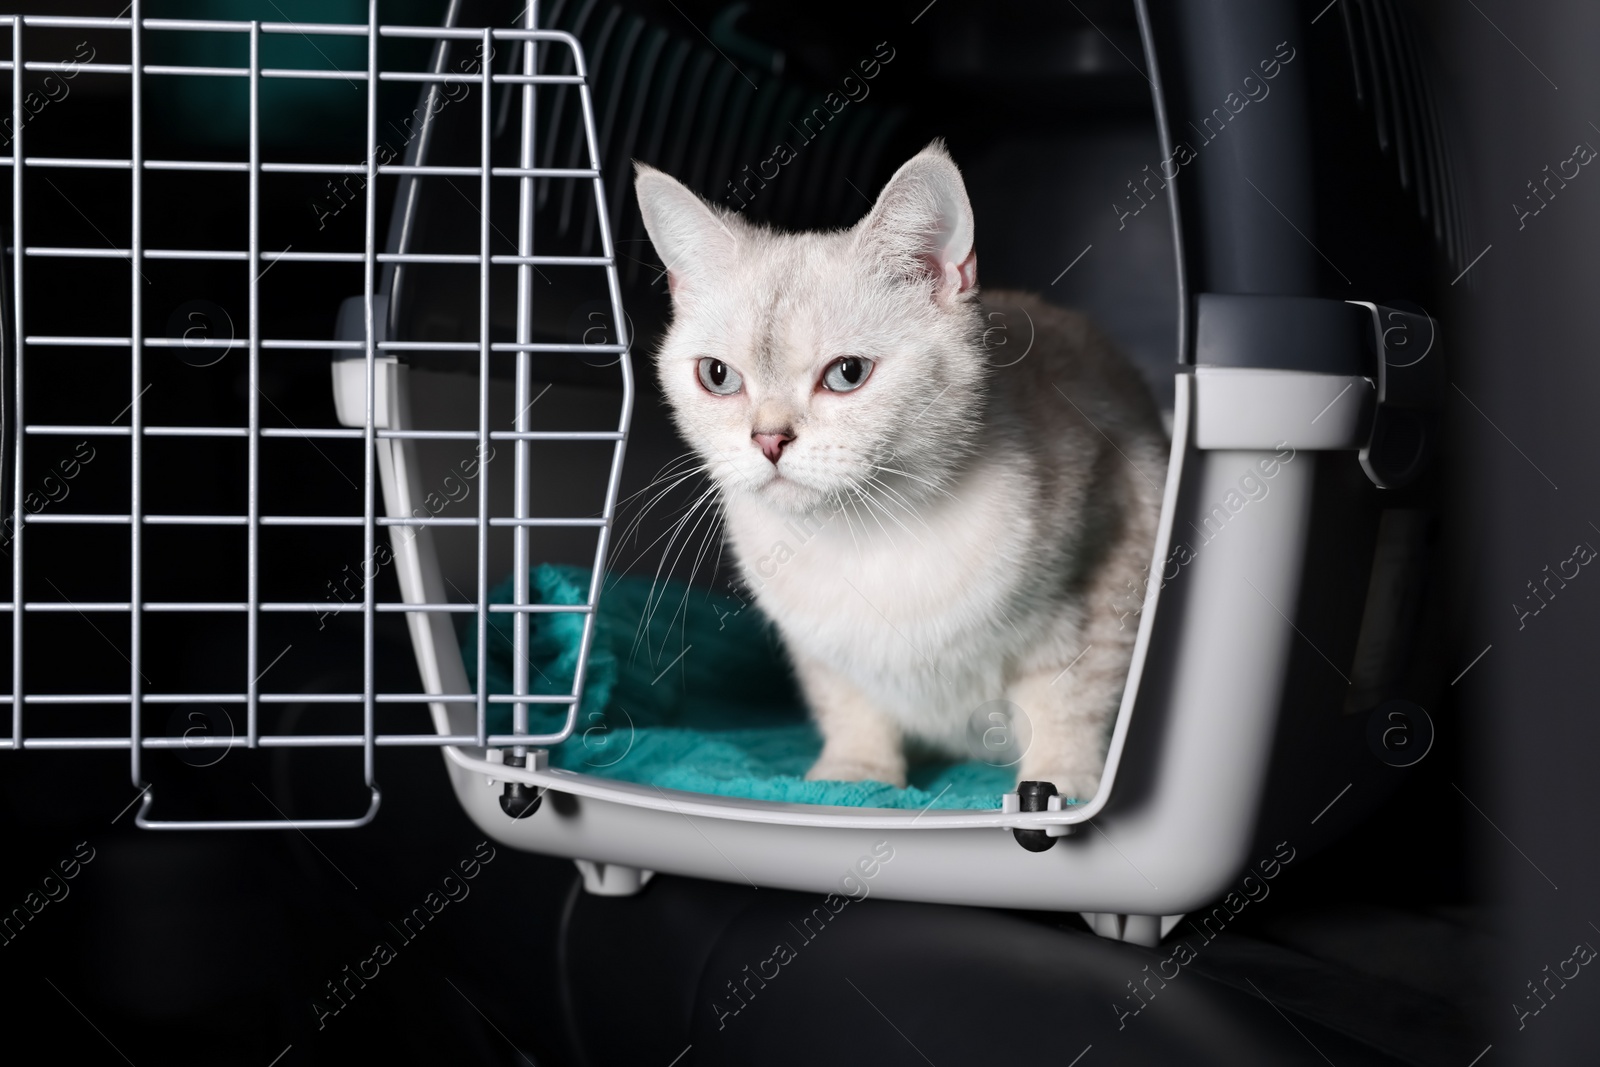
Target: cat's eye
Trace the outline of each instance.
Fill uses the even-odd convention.
[[[873,365],[871,360],[855,356],[847,356],[835,360],[825,370],[822,379],[823,386],[833,392],[848,392],[859,388],[869,377]]]
[[[737,371],[723,361],[708,357],[703,357],[698,361],[697,372],[700,383],[707,391],[717,395],[731,395],[739,392],[742,386],[742,378]]]

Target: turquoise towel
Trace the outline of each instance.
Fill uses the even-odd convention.
[[[573,771],[685,791],[765,800],[865,807],[979,809],[998,807],[1001,795],[1014,789],[1014,770],[977,761],[914,763],[907,789],[878,782],[807,782],[803,776],[820,751],[820,738],[808,718],[776,637],[752,604],[701,588],[662,582],[653,602],[648,578],[608,577],[598,606],[584,694],[574,735],[551,750],[551,765]],[[529,615],[530,691],[537,694],[569,693],[584,621],[580,613]],[[546,564],[530,572],[530,600],[535,603],[584,604],[590,575],[582,568]],[[489,689],[497,693],[511,692],[513,615],[491,613],[487,654]],[[566,706],[532,705],[528,725],[535,733],[559,728]],[[462,641],[468,672],[476,686],[477,626],[473,617]],[[490,705],[490,733],[510,733],[511,707]],[[492,602],[512,601],[510,578],[491,591]]]

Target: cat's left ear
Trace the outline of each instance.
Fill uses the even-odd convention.
[[[976,287],[975,230],[973,212],[961,174],[942,143],[936,140],[900,167],[887,184],[870,212],[857,226],[858,240],[864,244],[863,251],[886,261],[895,272],[932,282],[935,301],[947,306],[969,295]]]

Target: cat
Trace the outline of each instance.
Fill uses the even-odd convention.
[[[719,499],[726,539],[740,573],[783,640],[824,745],[807,778],[906,784],[907,744],[970,759],[970,722],[991,701],[1006,700],[1023,712],[1032,737],[1017,764],[1019,780],[1051,781],[1063,797],[1086,802],[1098,789],[1136,635],[1127,606],[1130,589],[1143,591],[1156,533],[1169,446],[1157,407],[1135,368],[1084,317],[1020,292],[978,296],[973,211],[960,172],[940,140],[902,164],[858,225],[836,232],[782,233],[709,205],[668,174],[637,163],[636,194],[649,237],[666,267],[673,315],[655,358],[660,381],[678,430],[702,460]],[[1004,349],[987,334],[999,324],[1006,334]]]

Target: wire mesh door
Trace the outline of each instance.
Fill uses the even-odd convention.
[[[372,0],[362,24],[146,18],[138,0],[121,17],[13,16],[0,21],[10,38],[9,154],[0,160],[11,186],[6,380],[11,594],[0,615],[8,629],[10,729],[0,749],[126,749],[144,828],[358,827],[379,809],[375,754],[385,746],[503,747],[510,763],[568,736],[575,724],[634,390],[584,57],[572,35],[536,29],[538,12],[450,2],[442,26],[384,25]],[[236,748],[338,748],[358,753],[369,806],[354,818],[155,819],[147,761],[154,751],[221,756]],[[272,672],[311,625],[342,634],[341,654],[361,684],[282,691]],[[570,677],[529,679],[530,618],[558,613],[583,620],[578,658]],[[535,247],[538,205],[567,191],[592,197],[594,249]],[[544,536],[566,537],[560,551],[584,570],[583,596],[540,603],[528,579]],[[332,417],[297,423],[309,403],[273,392],[307,361],[318,367]],[[541,121],[582,129],[587,165],[557,166],[537,152]],[[548,514],[535,477],[556,468],[593,472],[567,514]],[[231,506],[197,514],[179,471],[197,469]],[[378,633],[403,617],[416,665],[379,655]],[[334,542],[355,561],[338,584],[305,563]],[[497,639],[512,645],[509,692],[490,692],[489,647]],[[581,360],[586,401],[539,403]],[[418,208],[431,201],[460,202],[474,223],[444,225]],[[431,708],[433,732],[389,726],[395,707]],[[422,293],[451,295],[449,315],[407,316]],[[430,450],[456,450],[442,489],[429,490]],[[530,732],[529,709],[565,711],[552,728]],[[315,309],[308,292],[346,297],[336,314]],[[574,337],[573,308],[601,307]],[[475,634],[461,650],[453,619]]]

